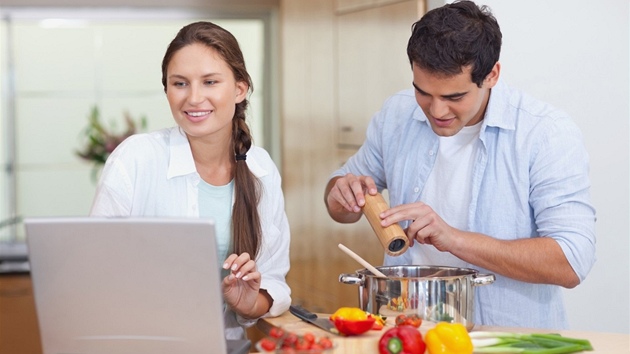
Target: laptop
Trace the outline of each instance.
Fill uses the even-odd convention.
[[[185,354],[248,353],[251,343],[247,340],[226,340],[224,331],[223,302],[220,287],[220,270],[216,249],[214,221],[201,219],[61,217],[56,218],[28,218],[24,220],[34,295],[44,354]]]

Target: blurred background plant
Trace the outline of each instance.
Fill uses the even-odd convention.
[[[124,140],[128,137],[138,132],[146,130],[146,117],[142,116],[139,121],[135,121],[127,111],[123,114],[125,125],[124,129],[118,129],[115,122],[110,122],[109,128],[102,123],[99,110],[97,106],[93,106],[89,115],[87,127],[82,131],[85,138],[85,145],[83,149],[76,151],[77,156],[87,161],[94,163],[93,179],[95,179],[98,172],[114,149]]]

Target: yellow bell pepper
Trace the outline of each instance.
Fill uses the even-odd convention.
[[[368,319],[368,313],[359,308],[355,307],[341,307],[334,313],[329,317],[333,321],[338,318],[351,321],[360,321]]]
[[[459,323],[454,323],[440,322],[433,328],[428,330],[424,338],[429,354],[473,354],[473,346],[472,341],[465,327]]]

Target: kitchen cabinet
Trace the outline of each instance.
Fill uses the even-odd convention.
[[[362,141],[368,121],[387,96],[410,85],[412,74],[406,58],[406,44],[412,23],[424,9],[424,2],[415,0],[397,1],[381,1],[340,11],[341,7],[350,3],[334,0],[282,0],[280,6],[281,64],[282,160],[281,170],[286,210],[291,230],[291,267],[287,279],[292,291],[292,302],[318,312],[333,312],[340,306],[359,305],[356,288],[338,282],[338,275],[364,268],[337,247],[340,242],[374,265],[382,265],[384,250],[365,218],[354,224],[339,224],[332,220],[326,210],[323,197],[329,175],[351,156]],[[393,54],[399,59],[393,60],[388,55],[394,50],[401,52]],[[351,127],[351,132],[340,132],[345,127]]]
[[[357,148],[364,141],[366,129],[372,115],[379,110],[385,99],[394,93],[411,87],[412,73],[406,52],[407,43],[411,32],[411,25],[419,19],[423,4],[415,1],[361,1],[368,4],[363,7],[357,7],[352,11],[337,11],[335,16],[336,24],[336,43],[335,54],[337,66],[336,71],[336,110],[338,134],[338,144],[340,148]]]
[[[42,352],[39,332],[31,281],[30,277],[28,273],[16,273],[14,274],[0,274],[0,354],[41,354]]]

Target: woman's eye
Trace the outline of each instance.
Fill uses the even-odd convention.
[[[205,81],[205,84],[208,85],[213,85],[217,83],[217,81],[215,80],[209,80]]]
[[[173,82],[173,86],[180,87],[186,86],[186,83],[184,82]]]

